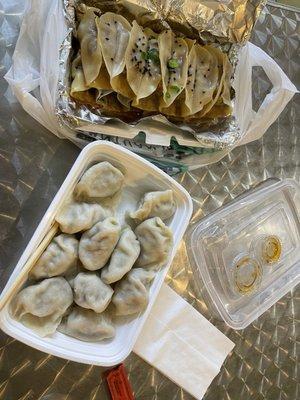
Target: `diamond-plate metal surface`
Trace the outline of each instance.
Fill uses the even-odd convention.
[[[11,62],[11,58],[24,5],[22,0],[0,0],[0,197],[0,290],[5,283],[40,219],[78,154],[78,150],[71,143],[57,139],[39,125],[15,104],[5,82],[2,78]],[[187,257],[184,241],[175,258],[168,280],[169,284],[190,303],[235,342],[236,346],[205,395],[205,400],[280,400],[295,400],[300,397],[299,378],[299,366],[297,362],[297,332],[299,337],[299,323],[300,289],[296,288],[279,301],[245,330],[237,331],[228,328],[208,309],[204,287],[196,288],[192,278],[192,268]],[[269,177],[292,178],[299,180],[300,138],[299,96],[293,99],[278,119],[261,140],[236,149],[221,162],[178,177],[179,181],[190,191],[194,202],[193,223],[253,185]],[[109,398],[102,376],[104,369],[65,361],[30,348],[0,332],[0,400],[104,400]],[[267,51],[279,64],[296,85],[300,88],[299,43],[300,13],[269,5],[262,14],[253,34],[252,41]],[[192,398],[150,366],[133,354],[125,362],[137,400],[188,400]],[[270,85],[259,69],[254,72],[254,99],[257,106]]]

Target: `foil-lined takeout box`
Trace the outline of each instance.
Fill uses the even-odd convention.
[[[64,0],[65,21],[68,27],[68,34],[60,49],[60,74],[58,84],[58,93],[56,107],[56,113],[61,124],[79,132],[96,135],[101,134],[129,139],[135,138],[142,131],[146,137],[146,143],[154,145],[168,146],[172,138],[176,139],[179,145],[223,149],[230,149],[241,139],[242,135],[235,109],[235,94],[232,88],[232,114],[221,118],[204,119],[201,125],[195,126],[185,123],[172,123],[164,116],[159,114],[139,119],[129,123],[124,122],[119,119],[101,115],[101,111],[76,102],[70,97],[70,69],[71,61],[74,56],[72,48],[73,33],[76,28],[76,15],[75,10],[81,2],[74,0]],[[222,51],[226,52],[233,67],[233,73],[232,82],[236,77],[236,65],[239,59],[240,50],[245,42],[249,39],[254,24],[262,8],[264,1],[260,0],[231,0],[222,3],[218,1],[176,0],[155,1],[147,0],[129,0],[125,1],[117,0],[85,0],[85,5],[99,8],[102,12],[113,11],[122,15],[129,13],[143,26],[150,24],[160,31],[168,27],[178,30],[190,38],[197,38],[202,44],[212,44],[219,47]]]

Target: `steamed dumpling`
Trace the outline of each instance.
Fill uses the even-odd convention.
[[[90,229],[95,223],[105,219],[110,216],[111,216],[111,212],[103,207],[99,204],[86,203],[82,202],[77,202],[72,199],[69,200],[61,209],[56,217],[56,220],[59,224],[62,232],[71,234]]]
[[[89,85],[98,77],[102,63],[102,54],[100,44],[100,33],[97,27],[96,22],[96,16],[91,8],[86,7],[85,12],[82,17],[77,30],[77,36],[80,43],[81,57],[83,70],[86,84]]]
[[[113,283],[119,280],[130,270],[137,259],[139,255],[140,251],[140,245],[138,240],[132,229],[128,227],[122,232],[116,247],[113,252],[110,261],[108,265],[103,268],[101,274],[101,278],[104,282],[108,284]]]
[[[111,196],[118,192],[122,188],[124,180],[124,176],[121,171],[108,162],[104,161],[96,164],[89,168],[83,175],[80,180],[77,184],[75,188],[75,194],[77,198],[103,198]]]
[[[121,281],[116,284],[115,291],[113,296],[112,301],[115,307],[115,315],[120,316],[129,315],[138,313],[144,310],[148,303],[149,297],[148,293],[150,284],[154,278],[155,274],[154,271],[149,270],[145,270],[141,268],[133,268]]]
[[[119,239],[121,229],[118,222],[115,218],[111,217],[95,224],[91,229],[83,233],[79,243],[79,257],[84,267],[89,270],[93,271],[104,267],[112,253]]]
[[[173,237],[172,232],[163,222],[158,216],[154,218],[148,219],[138,225],[135,231],[136,234],[141,246],[141,251],[135,266],[149,268],[151,267],[158,268],[164,265],[168,258],[173,242]]]
[[[140,206],[138,210],[130,214],[131,218],[137,221],[143,221],[146,219],[154,217],[159,217],[163,220],[170,218],[174,214],[176,207],[175,202],[173,198],[173,190],[166,190],[164,191],[159,191],[149,192],[145,194],[141,202]]]
[[[115,329],[113,325],[110,317],[107,312],[101,313],[97,313],[91,310],[86,309],[76,306],[69,315],[65,318],[61,324],[58,329],[61,332],[78,339],[91,342],[100,341],[106,339],[111,338],[115,336]]]
[[[98,313],[103,312],[107,307],[110,301],[113,294],[113,291],[111,287],[102,282],[98,275],[96,273],[86,272],[80,272],[75,278],[73,283],[74,297],[74,301],[80,306],[84,308],[91,309]]]
[[[174,33],[170,30],[167,30],[159,35],[158,40],[163,88],[163,100],[161,103],[162,112],[164,108],[169,107],[185,88],[187,81],[188,59],[188,45],[183,38],[176,37]]]
[[[71,268],[73,267],[78,257],[78,241],[74,236],[66,234],[60,234],[53,239],[30,272],[30,278],[38,279],[47,277],[51,277],[64,274]]]
[[[161,78],[157,35],[148,28],[144,29],[138,25],[136,21],[133,21],[133,25],[131,30],[129,42],[126,52],[125,61],[126,59],[127,78],[128,82],[136,97],[134,105],[138,105],[140,99],[150,96],[157,88]]]
[[[73,296],[71,287],[65,279],[61,277],[44,279],[43,281],[37,284],[27,287],[20,291],[12,301],[10,309],[12,316],[26,326],[33,330],[41,336],[45,336],[54,333],[57,327],[60,323],[63,315],[66,311],[73,301]]]

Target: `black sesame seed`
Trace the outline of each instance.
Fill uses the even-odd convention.
[[[206,78],[206,74],[204,74],[204,78]]]
[[[200,101],[200,104],[202,104],[202,101]]]
[[[139,38],[138,37],[138,41],[141,41],[143,39]]]
[[[207,93],[205,92],[207,91],[202,91],[203,94]]]
[[[210,69],[209,67],[207,71],[208,71],[209,73]]]
[[[111,58],[111,62],[112,61],[115,59]]]
[[[106,37],[105,39],[108,41],[109,41],[109,38]]]
[[[195,89],[191,89],[192,93],[194,90]]]
[[[110,23],[108,22],[105,24],[108,26],[110,26]]]
[[[114,23],[117,24],[117,21],[115,19]]]
[[[190,80],[188,80],[187,83],[188,86],[190,84]]]
[[[180,45],[179,43],[179,47],[182,47],[181,43]]]
[[[173,77],[173,81],[176,81],[176,77]]]

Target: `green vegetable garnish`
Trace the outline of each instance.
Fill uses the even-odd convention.
[[[177,94],[180,90],[180,87],[176,85],[172,85],[171,84],[170,89],[176,92]]]
[[[172,58],[170,59],[169,59],[168,63],[168,67],[172,69],[179,67],[179,61],[177,59],[173,58]]]
[[[147,53],[148,57],[148,59],[152,60],[153,62],[158,63],[160,62],[159,58],[159,54],[157,49],[153,48],[151,49],[149,49]]]
[[[165,96],[168,100],[171,96],[169,92],[166,92]]]
[[[147,60],[152,60],[153,62],[158,64],[159,62],[159,54],[157,49],[151,48],[153,49],[150,49],[146,52],[142,52],[141,55],[142,59]]]

